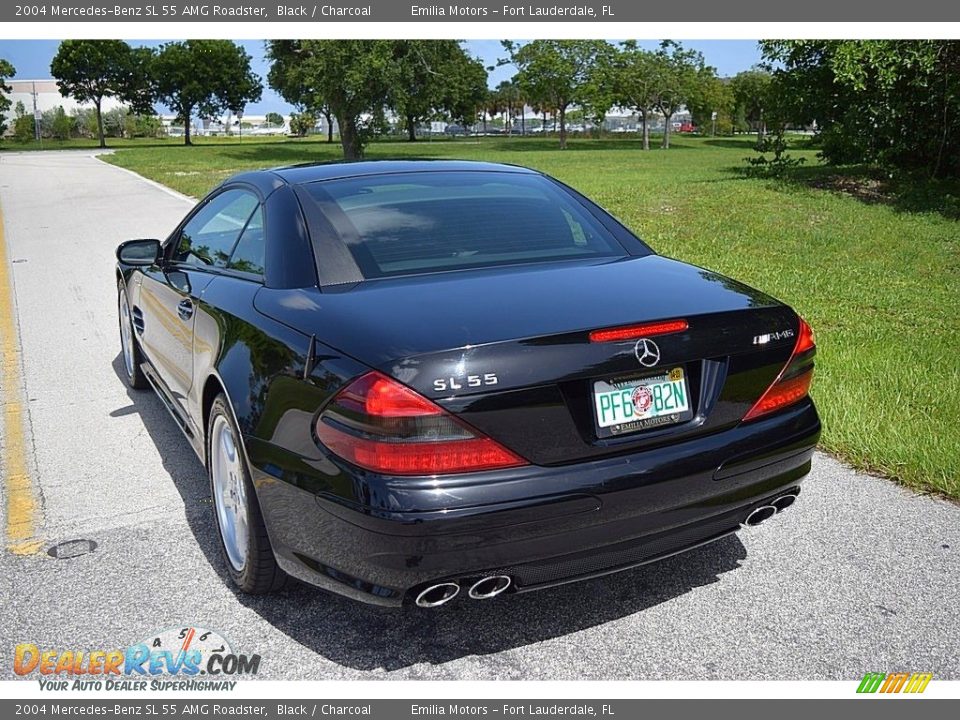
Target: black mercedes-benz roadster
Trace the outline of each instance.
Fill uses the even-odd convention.
[[[164,241],[139,239],[120,244],[116,274],[123,361],[129,385],[154,388],[207,468],[226,569],[240,589],[256,594],[278,588],[288,575],[371,604],[440,606],[457,596],[485,599],[609,573],[671,555],[768,519],[795,502],[821,428],[809,391],[815,348],[811,329],[790,307],[735,280],[658,255],[609,214],[574,190],[538,172],[513,166],[455,161],[385,161],[297,166],[237,175],[208,194]]]

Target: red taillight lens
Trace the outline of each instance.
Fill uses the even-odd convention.
[[[799,331],[797,340],[793,355],[797,356],[815,348],[815,339],[813,331],[809,324],[801,318],[799,318]]]
[[[684,331],[689,327],[688,322],[682,319],[648,323],[596,330],[589,332],[589,340],[593,343],[599,343],[635,339]]]
[[[527,462],[467,425],[428,399],[396,381],[376,372],[371,372],[355,380],[337,394],[317,420],[316,433],[319,441],[337,456],[366,469],[391,475],[426,475],[459,473],[522,466]]]
[[[813,357],[815,353],[815,343],[813,331],[804,320],[800,318],[797,339],[790,359],[771,385],[743,418],[744,421],[752,420],[795,403],[808,395],[813,376]]]

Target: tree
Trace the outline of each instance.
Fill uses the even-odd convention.
[[[692,122],[701,134],[716,134],[717,120],[724,126],[729,126],[731,117],[734,107],[734,98],[729,82],[717,77],[715,69],[709,66],[704,66],[699,72],[687,102],[687,108],[690,112]]]
[[[831,163],[865,163],[900,172],[921,172],[931,177],[960,177],[960,40],[859,40],[855,41],[765,41],[760,44],[765,58],[777,67],[773,74],[777,96],[783,105],[781,111],[789,122],[807,125],[816,121],[824,159]]]
[[[241,115],[246,104],[260,100],[262,92],[261,80],[251,70],[250,57],[243,48],[229,40],[188,40],[167,43],[162,46],[151,64],[158,100],[177,113],[177,118],[184,123],[184,145],[191,145],[191,117],[195,112],[204,117],[214,117],[227,110],[236,115]]]
[[[566,114],[571,105],[583,103],[586,99],[590,81],[599,57],[611,51],[609,43],[599,40],[536,40],[521,46],[511,41],[503,41],[503,46],[509,54],[509,60],[518,70],[515,80],[527,98],[544,103],[555,109],[559,123],[559,141],[561,150],[566,148]]]
[[[285,92],[294,92],[294,96],[306,98],[300,102],[308,108],[320,98],[337,120],[344,158],[359,159],[371,137],[384,123],[384,109],[389,101],[399,71],[394,63],[394,40],[273,40],[267,42],[267,54],[272,63],[269,78],[270,84],[289,100]]]
[[[486,71],[480,61],[470,58],[456,40],[397,40],[392,43],[395,78],[388,97],[388,104],[403,121],[410,141],[416,141],[416,127],[423,122],[442,116],[457,120],[474,114],[487,85]]]
[[[519,114],[522,135],[526,135],[526,123],[525,112],[526,98],[522,89],[514,79],[500,81],[494,93],[498,96],[500,104],[507,115],[507,126],[508,134],[512,133],[514,122]]]
[[[268,74],[268,85],[297,108],[297,114],[310,116],[315,119],[310,123],[310,128],[314,127],[316,115],[320,114],[325,118],[327,127],[327,142],[332,142],[333,126],[331,110],[317,91],[306,79],[296,51],[297,46],[296,41],[273,41],[267,48],[276,54]],[[293,127],[293,117],[291,117],[291,131],[300,135]]]
[[[99,147],[106,147],[102,115],[102,101],[108,97],[118,97],[125,101],[140,105],[144,103],[149,95],[147,75],[145,64],[146,56],[142,50],[134,51],[127,43],[120,40],[64,40],[60,45],[51,65],[51,74],[55,77],[62,96],[72,97],[79,102],[92,102],[97,116]]]
[[[773,83],[773,76],[768,72],[760,68],[756,68],[738,73],[731,81],[730,86],[738,112],[757,133],[757,144],[761,143],[766,132],[766,124],[765,111],[768,115],[775,97],[772,91]]]
[[[681,107],[685,105],[696,91],[697,84],[704,70],[704,63],[702,55],[695,51],[683,48],[682,44],[669,40],[664,40],[654,55],[653,69],[655,81],[655,107],[664,117],[664,131],[661,147],[669,150],[670,142],[671,119]]]
[[[8,95],[12,92],[12,88],[6,84],[6,80],[16,74],[14,66],[7,60],[0,58],[0,137],[6,131],[7,127],[5,114],[11,106],[11,101]]]
[[[483,114],[483,122],[484,134],[487,134],[487,121],[492,119],[504,112],[503,101],[502,95],[498,92],[494,90],[489,90],[486,95],[482,106]]]
[[[73,120],[75,128],[81,137],[90,138],[96,138],[98,135],[98,121],[95,113],[92,109],[82,108],[75,108],[73,112]]]
[[[444,85],[444,96],[441,102],[441,107],[451,121],[463,126],[474,125],[488,95],[488,69],[478,60],[469,56],[465,52],[453,56]]]
[[[612,85],[617,105],[636,112],[641,121],[642,133],[642,148],[649,151],[649,117],[656,107],[657,99],[657,79],[654,53],[640,48],[634,39],[621,43],[621,50],[614,59]]]
[[[66,140],[71,137],[75,126],[73,119],[66,114],[62,105],[55,108],[43,112],[41,116],[41,132],[44,137],[51,137],[60,140]]]
[[[14,118],[13,131],[14,139],[18,142],[25,143],[35,139],[35,120],[33,116],[27,114],[26,109],[22,101],[18,101],[14,109]]]
[[[316,126],[316,117],[310,113],[306,112],[300,113],[292,113],[290,117],[290,131],[299,137],[304,137]]]
[[[611,107],[617,104],[616,82],[618,50],[613,46],[605,43],[605,47],[597,54],[591,71],[587,74],[581,94],[579,105],[581,112],[581,121],[588,121],[592,123],[596,135],[602,129],[603,123]]]
[[[268,112],[265,116],[265,121],[268,125],[273,126],[284,126],[284,120],[283,116],[279,113],[275,112]]]
[[[136,113],[128,109],[124,109],[122,120],[122,133],[124,137],[132,138],[141,137],[157,137],[162,129],[162,123],[159,117],[153,113]]]
[[[512,133],[513,125],[516,114],[517,107],[520,102],[520,94],[519,87],[510,80],[505,80],[499,83],[495,91],[499,101],[499,105],[505,114],[505,125],[508,135]]]

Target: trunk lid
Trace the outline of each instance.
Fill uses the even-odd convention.
[[[799,321],[791,309],[767,295],[721,275],[658,255],[622,259],[489,269],[370,281],[337,291],[261,289],[255,300],[257,309],[397,379],[444,406],[513,451],[538,464],[559,464],[624,452],[715,431],[737,423],[771,383],[790,355]],[[676,423],[613,436],[599,426],[593,393],[595,382],[624,383],[681,368],[690,408]],[[589,341],[590,330],[678,318],[688,321],[687,330],[654,337],[660,359],[651,368],[639,364],[636,339],[598,343]]]

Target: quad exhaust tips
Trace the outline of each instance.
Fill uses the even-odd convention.
[[[766,504],[752,510],[742,524],[745,527],[753,527],[760,524],[765,521],[794,504],[797,499],[797,493],[787,493],[778,497]]]
[[[430,585],[420,592],[415,599],[415,604],[422,608],[435,608],[441,606],[454,599],[460,593],[461,587],[457,582],[449,581]],[[466,592],[471,599],[480,600],[491,599],[506,591],[512,584],[512,578],[504,575],[494,575],[481,578],[472,584]]]
[[[453,599],[459,594],[460,590],[459,584],[452,582],[445,582],[429,586],[417,595],[415,602],[417,606],[424,608],[432,608],[441,606]]]
[[[794,504],[798,496],[792,493],[788,493],[775,499],[771,504],[776,508],[777,512],[784,510]]]
[[[777,513],[777,509],[772,505],[764,505],[753,510],[747,517],[743,524],[748,527],[753,527],[760,524]]]
[[[512,580],[509,576],[497,575],[483,578],[475,583],[469,588],[468,595],[470,598],[480,600],[493,598],[505,591],[510,587]]]

